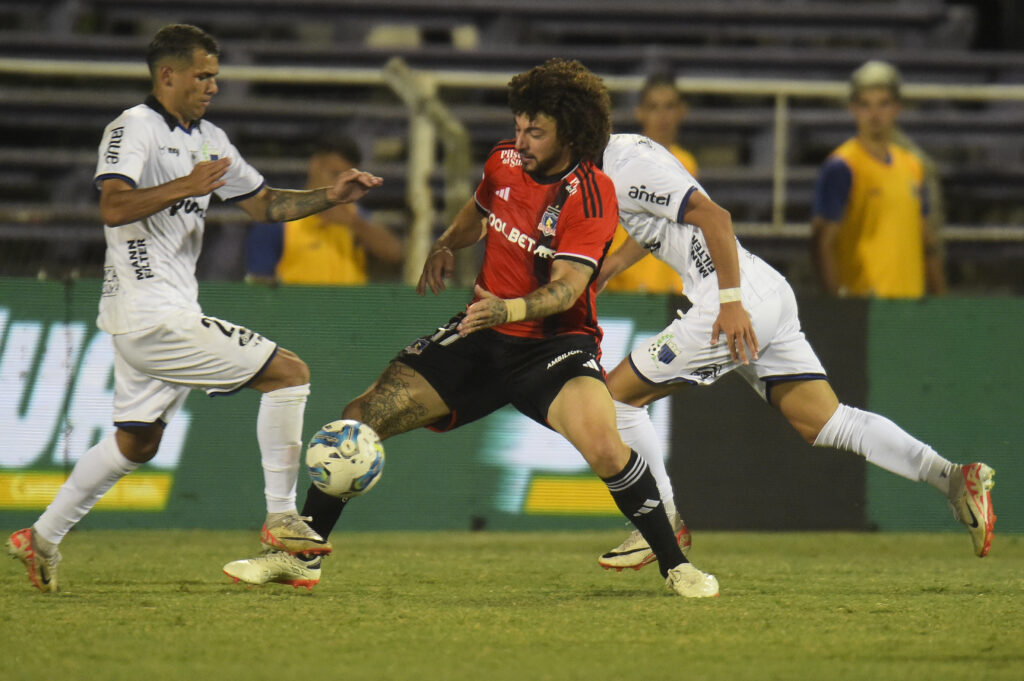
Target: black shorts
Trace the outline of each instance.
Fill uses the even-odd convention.
[[[464,315],[459,314],[432,334],[418,339],[401,351],[395,359],[412,368],[427,380],[452,412],[428,427],[443,432],[479,419],[510,403],[523,414],[547,427],[547,412],[554,399],[569,380],[583,375],[604,381],[604,372],[599,361],[599,347],[595,337],[582,334],[568,334],[539,339],[510,336],[488,329],[460,337],[456,328]]]

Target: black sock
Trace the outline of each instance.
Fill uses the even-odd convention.
[[[328,495],[311,483],[300,515],[313,517],[309,524],[322,538],[327,539],[337,523],[341,513],[346,505],[347,501]]]
[[[610,478],[603,478],[618,508],[634,525],[647,541],[658,560],[662,576],[667,576],[668,570],[688,561],[682,554],[660,497],[656,482],[646,463],[635,451],[631,451],[630,458],[623,470]]]

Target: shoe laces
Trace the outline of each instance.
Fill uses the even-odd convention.
[[[293,529],[297,527],[303,527],[309,529],[308,523],[312,521],[312,516],[302,516],[295,513],[291,513],[282,516],[268,524],[268,527],[278,527],[283,526],[289,529]]]

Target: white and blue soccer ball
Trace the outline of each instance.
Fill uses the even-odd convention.
[[[366,493],[378,482],[382,474],[385,457],[384,449],[378,436],[370,426],[355,420],[341,419],[324,425],[312,438],[306,451],[306,465],[314,485],[329,496],[346,499]]]

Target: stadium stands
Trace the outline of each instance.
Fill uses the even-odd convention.
[[[527,0],[500,6],[488,0],[183,0],[170,4],[156,0],[41,0],[34,3],[0,0],[0,57],[139,63],[152,30],[170,21],[197,22],[221,40],[224,65],[381,68],[395,54],[417,68],[480,71],[508,75],[554,56],[578,58],[598,73],[638,77],[658,69],[689,77],[843,81],[854,66],[879,56],[898,64],[908,83],[1024,83],[1024,54],[969,51],[974,23],[969,8],[940,0],[841,2],[830,0],[724,0],[714,3],[685,0],[590,0],[583,11],[579,3]],[[76,228],[95,231],[97,216],[90,181],[101,126],[145,95],[146,83],[133,79],[42,78],[8,73],[0,76],[0,241],[25,239],[25,220],[63,240]],[[400,228],[403,217],[406,109],[386,87],[224,82],[211,115],[273,184],[300,185],[309,142],[332,125],[358,131],[368,157],[367,167],[386,176],[388,186],[370,202]],[[1019,105],[927,101],[911,104],[903,119],[905,130],[939,162],[954,222],[971,225],[1020,223],[1024,218],[1017,194],[1024,172]],[[683,141],[702,159],[702,182],[741,222],[766,222],[771,216],[774,111],[772,98],[693,94]],[[807,222],[814,178],[823,155],[851,132],[850,121],[840,100],[791,99],[787,220]],[[502,91],[443,89],[442,98],[470,132],[476,162],[510,128]],[[616,129],[632,130],[632,96],[623,92],[614,96]],[[0,274],[9,274],[12,265],[2,249]],[[439,200],[443,179],[438,171],[434,178]]]

